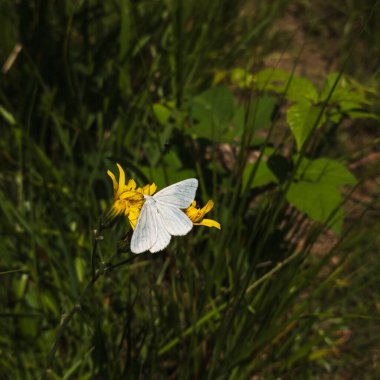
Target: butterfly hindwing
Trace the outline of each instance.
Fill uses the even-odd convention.
[[[160,251],[166,248],[170,242],[171,238],[171,235],[169,234],[159,213],[156,206],[154,206],[155,208],[154,212],[155,211],[157,215],[157,237],[156,241],[153,245],[149,250],[153,253]]]
[[[157,212],[153,209],[150,202],[145,202],[141,209],[136,226],[132,236],[131,243],[130,247],[132,252],[136,253],[140,253],[144,252],[148,250],[154,245],[157,240],[157,223],[158,217]]]
[[[156,201],[156,206],[162,220],[163,225],[170,235],[174,236],[178,236],[185,235],[192,229],[193,225],[191,221],[184,212],[177,208],[170,206],[165,203],[161,203],[160,201]]]

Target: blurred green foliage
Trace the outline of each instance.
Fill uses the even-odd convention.
[[[341,72],[329,74],[322,85],[283,69],[262,69],[263,54],[272,50],[273,27],[291,2],[282,0],[272,2],[156,0],[81,1],[5,0],[0,3],[0,62],[2,66],[0,94],[0,252],[1,305],[0,320],[0,377],[6,379],[35,379],[45,375],[48,379],[187,378],[218,379],[331,377],[343,371],[375,378],[379,375],[375,349],[379,327],[378,292],[380,281],[377,252],[379,244],[376,200],[364,202],[356,216],[345,223],[345,213],[353,207],[349,196],[358,182],[334,148],[342,122],[358,119],[377,124],[375,91]],[[126,220],[119,220],[99,237],[93,231],[112,202],[112,187],[105,171],[114,169],[117,161],[140,186],[153,181],[161,188],[176,181],[195,176],[200,180],[197,199],[202,204],[211,198],[216,202],[211,217],[221,222],[222,230],[195,228],[188,236],[174,240],[165,252],[134,257],[127,248],[131,234]],[[349,26],[364,5],[336,2],[347,11]],[[364,27],[365,32],[376,28],[374,20],[380,13],[376,8]],[[93,284],[92,263],[99,269]],[[378,38],[369,31],[367,43]],[[315,7],[302,0],[299,7]],[[367,54],[376,53],[376,45]]]

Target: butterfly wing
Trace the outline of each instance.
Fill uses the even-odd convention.
[[[198,185],[198,180],[194,178],[190,178],[176,183],[167,187],[156,193],[153,197],[158,203],[167,205],[179,209],[184,209],[188,207],[194,199],[195,195]]]
[[[190,219],[179,209],[184,209],[188,207],[194,199],[198,184],[198,180],[193,178],[181,181],[165,188],[151,197],[147,198],[140,212],[136,227],[132,236],[131,245],[132,252],[139,253],[149,250],[153,253],[162,250],[169,244],[172,235],[175,236],[185,235],[192,229],[193,225]]]
[[[151,248],[149,249],[151,253],[154,253],[162,250],[166,248],[170,242],[171,238],[171,236],[168,232],[160,215],[157,210],[157,206],[156,208],[157,222],[157,238],[155,242]]]
[[[156,201],[156,206],[161,219],[163,225],[169,234],[175,236],[180,236],[185,235],[192,229],[193,225],[191,221],[184,212],[177,208],[168,205],[159,201]]]
[[[159,217],[157,213],[156,208],[153,202],[149,202],[145,201],[143,205],[140,212],[136,226],[132,236],[130,247],[132,252],[138,254],[146,251],[152,248],[157,240],[157,221]]]

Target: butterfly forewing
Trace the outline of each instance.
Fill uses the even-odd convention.
[[[174,184],[163,189],[154,195],[153,196],[154,199],[159,202],[180,209],[184,209],[188,207],[194,199],[195,195],[198,185],[198,180],[193,178],[191,179],[187,179]]]
[[[131,241],[131,251],[135,253],[141,253],[146,251],[150,249],[154,245],[157,240],[157,231],[158,215],[156,211],[152,206],[150,202],[145,202],[141,209],[136,226]]]

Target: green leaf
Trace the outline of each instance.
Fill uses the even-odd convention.
[[[283,70],[277,69],[267,68],[269,69],[264,69],[254,74],[254,78],[253,78],[256,88],[263,91],[270,91],[270,90],[281,93],[284,91],[291,75],[290,73]]]
[[[367,90],[366,88],[358,84],[356,84],[346,76],[342,75],[340,78],[338,73],[335,72],[328,75],[321,95],[321,99],[322,101],[326,100],[328,96],[334,87],[333,94],[332,92],[330,99],[330,103],[337,103],[343,111],[347,111],[351,109],[358,109],[362,108],[362,105],[371,103],[367,98],[367,92],[370,92],[370,89]],[[339,77],[339,80],[337,84],[336,83]]]
[[[12,114],[6,110],[6,109],[1,106],[0,107],[0,113],[7,122],[11,125],[15,125],[16,123],[16,121]]]
[[[326,183],[312,183],[304,181],[300,181],[291,185],[286,195],[288,202],[302,212],[306,213],[312,220],[322,223],[328,223],[332,230],[338,234],[341,232],[343,221],[342,197],[340,191],[333,185]],[[332,219],[328,219],[335,213]]]
[[[76,257],[75,260],[75,266],[76,272],[79,282],[81,282],[84,280],[86,267],[86,261],[81,257]]]
[[[160,161],[160,165],[156,167],[141,167],[141,170],[146,177],[157,185],[159,190],[173,183],[189,178],[195,177],[195,171],[191,169],[184,169],[181,161],[175,151],[171,150],[163,156],[162,161]]]
[[[292,73],[277,69],[264,69],[254,75],[254,80],[258,89],[265,91],[274,91],[278,93],[286,93],[286,98],[292,101],[297,102],[305,100],[309,100],[313,102],[317,101],[319,97],[318,92],[312,82],[305,78],[294,76],[292,76]]]
[[[59,316],[60,312],[59,313],[59,308],[55,299],[50,292],[46,290],[46,291],[42,293],[41,298],[42,303],[45,308],[50,311],[53,315],[58,316]]]
[[[173,101],[169,103],[164,105],[165,104],[155,103],[153,106],[153,111],[155,116],[157,120],[162,126],[166,126],[168,124],[169,120],[173,113]]]
[[[246,125],[253,125],[256,130],[270,127],[272,120],[272,116],[277,103],[277,98],[273,96],[261,96],[256,98],[250,103],[249,110],[248,121],[246,120],[247,114],[246,107],[242,106],[238,107],[235,111],[232,120],[229,124],[222,137],[221,138],[222,142],[230,143],[242,136],[244,129]],[[259,144],[263,142],[263,140],[259,140],[258,136],[254,136],[252,143],[258,142]]]
[[[189,105],[190,107],[189,113],[192,125],[189,131],[199,137],[203,137],[215,141],[221,141],[223,135],[228,127],[229,123],[232,119],[235,112],[235,103],[233,94],[226,86],[219,86],[206,91],[192,99]]]
[[[304,101],[299,103],[295,104],[288,109],[287,116],[287,120],[289,124],[291,130],[295,138],[298,150],[302,150],[301,149],[304,143],[313,129],[319,117],[321,119],[318,122],[317,129],[323,124],[326,119],[325,113],[320,117],[320,113],[322,112],[322,107],[313,105],[308,101]]]
[[[318,91],[315,87],[312,82],[305,78],[299,77],[293,77],[289,85],[288,89],[286,93],[286,98],[292,101],[297,102],[302,101],[306,99],[312,102],[317,102],[319,97]]]
[[[373,119],[378,121],[380,120],[380,116],[370,112],[352,110],[348,112],[349,117],[355,119],[353,118],[369,119]]]
[[[342,164],[337,161],[325,158],[322,158],[311,161],[305,158],[303,158],[297,173],[298,178],[304,181],[316,183],[324,183],[336,187],[343,185],[355,185],[357,181],[354,175]]]
[[[254,80],[253,75],[246,70],[242,68],[236,68],[232,70],[231,69],[230,78],[231,82],[240,88],[248,88],[253,86]]]
[[[251,105],[251,111],[254,116],[253,124],[256,130],[263,128],[268,128],[272,121],[272,116],[277,103],[277,98],[273,96],[261,96],[254,99]]]
[[[196,176],[195,171],[190,169],[178,170],[169,168],[157,167],[156,168],[142,167],[141,170],[145,175],[146,177],[150,179],[150,183],[153,182],[157,185],[158,191],[169,185],[185,179],[192,178]]]
[[[245,121],[245,117],[246,111],[244,106],[239,106],[241,107],[238,107],[234,114],[231,122],[228,126],[223,135],[222,140],[224,142],[232,142],[242,135],[244,129]]]
[[[286,181],[290,172],[292,171],[293,167],[287,158],[279,154],[272,154],[268,159],[267,164],[268,166],[271,170],[278,180],[278,181],[282,183]]]
[[[268,166],[266,161],[262,159],[260,162],[254,177],[250,185],[250,188],[254,188],[259,187],[266,185],[270,183],[278,183],[277,177],[273,173]],[[244,169],[243,174],[243,189],[247,186],[249,178],[254,167],[257,163],[248,163]]]

